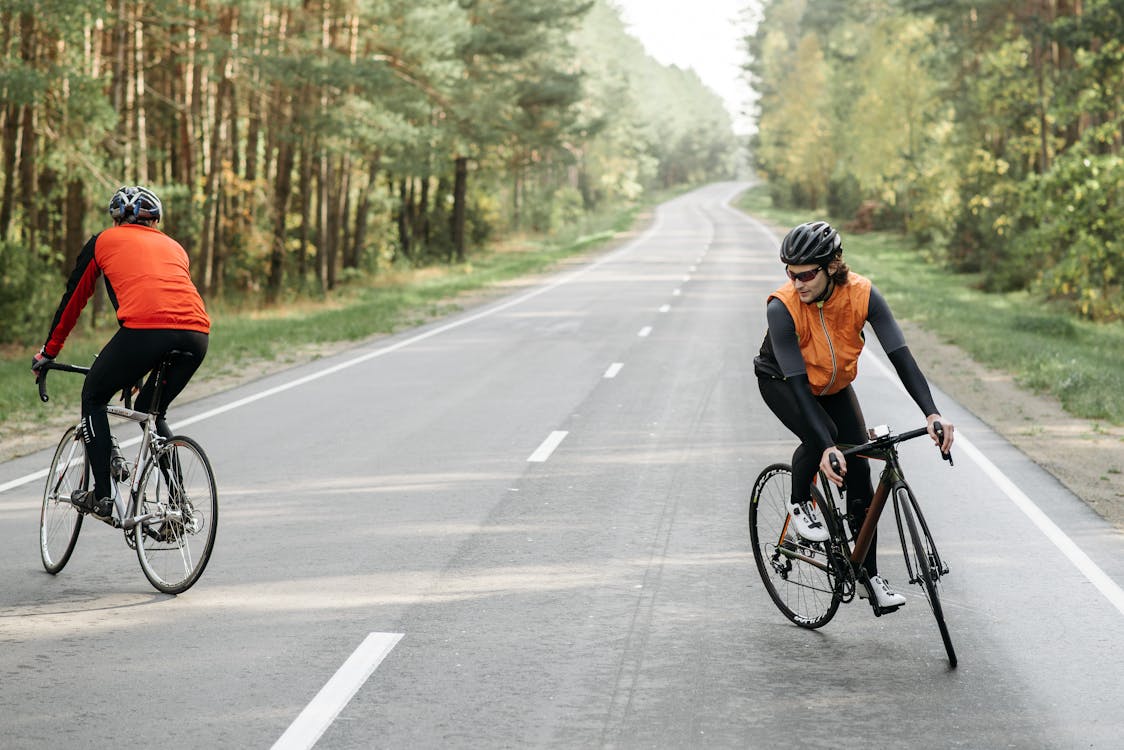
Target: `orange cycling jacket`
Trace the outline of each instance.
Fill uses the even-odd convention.
[[[812,304],[802,302],[793,284],[787,283],[770,295],[769,300],[775,298],[783,302],[794,321],[800,349],[805,362],[810,386],[815,396],[830,395],[841,391],[853,382],[857,375],[858,360],[865,343],[863,328],[867,320],[872,285],[869,279],[850,271],[846,284],[836,287],[828,300]]]
[[[122,224],[95,234],[83,247],[52,322],[44,350],[49,357],[57,356],[77,321],[79,315],[94,292],[98,275],[104,274],[108,293],[121,326],[133,329],[160,329],[187,330],[209,333],[210,320],[201,297],[191,279],[187,253],[180,244],[156,228],[138,224]]]

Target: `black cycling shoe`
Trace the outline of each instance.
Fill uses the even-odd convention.
[[[113,502],[111,498],[94,498],[94,490],[75,490],[72,494],[71,499],[71,503],[82,512],[89,513],[100,519],[107,519],[112,516]]]

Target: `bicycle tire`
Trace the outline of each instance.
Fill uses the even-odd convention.
[[[146,465],[140,486],[139,515],[156,514],[134,527],[134,539],[139,562],[146,577],[157,590],[170,594],[180,594],[191,588],[203,573],[211,556],[217,531],[218,497],[212,468],[201,446],[191,438],[176,436],[167,440]]]
[[[59,573],[67,564],[74,550],[82,526],[84,515],[70,502],[73,491],[89,489],[91,474],[85,446],[75,426],[65,432],[57,447],[51,462],[44,488],[41,510],[39,535],[41,559],[45,570],[53,575]]]
[[[799,538],[790,527],[791,469],[787,464],[773,464],[764,469],[755,481],[750,500],[748,520],[751,544],[758,571],[771,599],[784,616],[798,626],[808,629],[816,629],[828,623],[835,615],[841,600],[835,577],[827,572],[829,548],[827,543],[811,543]]]
[[[939,630],[951,669],[956,668],[958,661],[944,617],[938,588],[939,572],[933,568],[931,562],[935,557],[927,534],[923,535],[919,530],[914,511],[916,503],[909,488],[903,486],[895,490],[899,519],[903,519],[908,535],[901,534],[903,548],[911,578],[911,583],[916,583],[922,587]],[[903,530],[899,527],[899,534]]]

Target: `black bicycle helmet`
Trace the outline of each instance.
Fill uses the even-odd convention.
[[[149,221],[158,222],[162,214],[162,205],[158,197],[149,189],[139,186],[123,186],[116,191],[109,203],[108,210],[111,217],[117,223],[134,223],[138,221]]]
[[[816,221],[802,224],[792,229],[784,238],[780,247],[780,260],[787,265],[801,265],[810,264],[827,265],[841,249],[841,239],[837,231],[825,221]]]

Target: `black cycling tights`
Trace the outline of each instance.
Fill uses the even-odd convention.
[[[782,380],[760,377],[758,383],[765,402],[782,423],[801,440],[792,457],[793,474],[792,491],[794,500],[808,500],[807,488],[812,484],[822,456],[822,449],[816,447],[820,441],[806,423],[790,384]],[[848,387],[838,393],[814,398],[835,443],[859,444],[868,440],[863,414],[852,387]],[[847,491],[847,513],[852,517],[852,533],[856,534],[866,516],[873,494],[869,463],[866,459],[853,456],[848,458],[845,484]],[[875,535],[863,565],[869,576],[877,575],[876,556],[877,535]]]
[[[208,345],[208,335],[200,332],[168,329],[146,330],[121,327],[100,352],[86,377],[82,392],[83,437],[91,463],[96,498],[112,497],[110,474],[111,443],[109,422],[106,407],[110,399],[119,391],[138,382],[148,372],[156,368],[167,352],[177,350],[190,353],[190,357],[176,357],[168,369],[158,412],[157,429],[163,437],[172,437],[164,417],[169,404],[184,388],[204,359]],[[135,410],[147,412],[152,401],[154,378],[149,377],[134,404]]]

